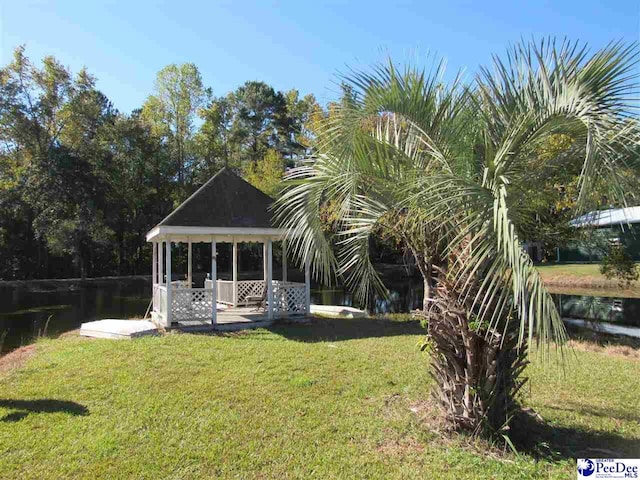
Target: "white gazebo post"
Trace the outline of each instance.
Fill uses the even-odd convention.
[[[273,315],[274,311],[273,306],[273,286],[272,263],[272,240],[269,238],[267,241],[267,278],[266,276],[267,287],[268,316],[269,320],[273,319]]]
[[[285,283],[287,282],[288,271],[287,260],[287,249],[286,240],[283,239],[281,244],[282,250],[282,282]]]
[[[188,263],[187,284],[187,288],[192,288],[193,284],[192,283],[192,244],[191,239],[188,239]]]
[[[308,316],[310,313],[310,258],[310,254],[308,253],[305,258],[305,311]]]
[[[233,306],[237,306],[238,302],[238,264],[237,266],[238,258],[238,249],[237,242],[235,238],[233,238],[232,272],[233,290]]]
[[[155,296],[157,281],[157,266],[158,268],[157,259],[157,242],[153,242],[152,245],[152,311],[156,311],[157,305],[156,307],[155,302],[156,294]]]
[[[263,277],[265,284],[265,288],[267,285],[267,279],[268,273],[267,271],[268,267],[267,263],[268,263],[267,257],[268,257],[267,239],[266,238],[263,242]]]
[[[153,242],[152,245],[152,285],[156,286],[157,282],[157,277],[158,261],[157,257],[158,253],[157,246],[157,242]]]
[[[164,241],[160,241],[159,243],[158,241],[158,279],[157,283],[161,286],[164,282],[164,274],[163,257],[164,253],[163,246]]]
[[[171,319],[173,307],[173,300],[171,297],[171,240],[167,240],[167,266],[166,264],[167,271],[167,315],[165,323],[166,328],[171,326]]]
[[[216,241],[214,237],[211,242],[211,269],[212,291],[212,310],[211,314],[212,320],[212,326],[215,326],[217,322],[217,262]]]

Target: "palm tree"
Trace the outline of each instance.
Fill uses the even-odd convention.
[[[276,206],[276,219],[291,232],[288,239],[298,260],[310,257],[316,277],[327,284],[338,274],[363,302],[373,290],[386,291],[369,257],[370,239],[380,227],[396,234],[414,255],[425,283],[423,314],[427,321],[435,399],[455,426],[477,433],[497,433],[506,429],[517,407],[516,394],[526,381],[522,374],[527,362],[527,347],[535,340],[543,353],[552,342],[562,346],[567,336],[554,304],[529,256],[522,250],[517,228],[527,221],[527,202],[521,193],[536,174],[550,181],[562,163],[552,162],[541,170],[536,160],[536,149],[554,135],[565,134],[572,139],[572,155],[581,155],[579,204],[585,208],[593,195],[592,185],[595,178],[609,187],[611,197],[624,204],[625,191],[619,169],[638,158],[631,153],[639,141],[630,96],[635,90],[637,47],[615,43],[591,55],[585,46],[551,40],[536,44],[519,44],[509,50],[505,60],[494,58],[493,70],[482,68],[470,87],[458,77],[445,81],[443,62],[435,63],[431,69],[400,68],[392,63],[377,65],[371,71],[353,72],[343,78],[352,94],[335,107],[318,136],[314,163],[288,173],[286,188]],[[333,243],[324,236],[320,216],[328,202],[337,210],[337,233]]]

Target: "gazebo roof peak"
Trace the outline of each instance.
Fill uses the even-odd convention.
[[[219,236],[229,236],[249,238],[264,237],[278,238],[285,232],[274,225],[271,209],[274,200],[243,179],[228,168],[223,168],[151,230],[146,235],[147,241],[172,239],[172,241],[185,241],[198,235],[198,241],[209,241],[203,237]]]
[[[273,228],[272,219],[270,208],[274,200],[246,181],[229,169],[225,167],[210,179],[156,226],[214,227],[229,228]]]

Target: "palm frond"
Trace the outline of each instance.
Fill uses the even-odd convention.
[[[432,228],[440,258],[448,257],[447,276],[480,320],[493,331],[502,317],[517,322],[519,345],[536,339],[542,343],[566,340],[565,330],[549,293],[527,254],[521,248],[516,228],[527,216],[526,200],[514,194],[528,179],[532,152],[554,134],[565,134],[572,138],[574,151],[583,154],[579,206],[586,210],[596,178],[610,187],[611,197],[623,204],[629,195],[629,179],[620,168],[638,162],[640,132],[632,101],[637,92],[638,46],[613,43],[592,55],[584,44],[552,40],[513,46],[504,58],[494,57],[493,69],[482,68],[472,88],[464,85],[461,75],[445,82],[443,61],[434,62],[431,69],[400,68],[390,61],[363,72],[353,72],[341,78],[354,94],[334,108],[318,137],[317,149],[322,154],[311,170],[289,175],[289,187],[276,209],[281,225],[290,229],[299,255],[314,254],[314,267],[324,279],[332,268],[356,289],[358,297],[382,286],[369,259],[369,240],[376,224],[390,211],[412,217]],[[321,204],[329,199],[338,205],[336,258],[317,218]]]

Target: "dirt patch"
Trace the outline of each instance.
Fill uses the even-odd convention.
[[[452,431],[449,424],[447,423],[444,415],[440,408],[437,407],[431,399],[428,399],[410,404],[408,408],[418,418],[420,423],[424,426],[431,432],[440,435],[449,435]]]
[[[5,355],[0,357],[0,372],[8,371],[20,367],[31,357],[36,353],[36,345],[32,344],[16,349]]]
[[[418,439],[411,437],[403,437],[405,438],[393,439],[388,439],[379,446],[377,447],[377,451],[388,456],[400,456],[415,452],[417,453],[424,451],[425,447]]]
[[[409,409],[418,419],[423,428],[427,429],[439,444],[458,447],[476,454],[491,458],[506,463],[512,463],[512,453],[506,445],[500,445],[452,428],[451,424],[447,422],[443,412],[434,402],[432,399],[428,399],[410,404]]]
[[[451,428],[451,424],[447,422],[441,409],[430,399],[411,401],[399,394],[392,394],[384,399],[381,414],[392,423],[403,423],[406,419],[407,409],[412,417],[411,425],[400,431],[394,428],[386,428],[384,440],[375,448],[378,452],[386,456],[400,456],[423,452],[432,445],[456,447],[506,463],[512,463],[512,454],[506,445],[499,445]]]

